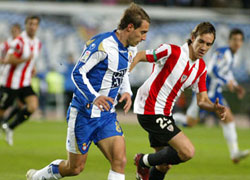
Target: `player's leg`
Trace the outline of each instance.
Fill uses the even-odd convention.
[[[112,113],[101,120],[103,123],[101,124],[99,129],[94,140],[94,141],[107,159],[109,160],[111,167],[111,168],[108,175],[108,180],[124,180],[125,176],[124,172],[126,163],[126,153],[125,142],[122,129],[121,128],[116,118],[116,113]]]
[[[95,126],[93,129],[93,124],[87,124],[90,120],[82,115],[76,108],[70,107],[68,112],[67,119],[68,123],[67,136],[66,145],[68,153],[68,160],[56,160],[51,163],[43,169],[37,170],[32,169],[28,171],[26,176],[28,180],[42,180],[43,178],[48,179],[59,179],[66,176],[74,176],[79,174],[84,168],[87,159],[88,153],[89,148],[91,143],[91,136],[95,130]]]
[[[38,98],[34,92],[31,87],[26,87],[19,90],[19,95],[21,99],[24,103],[25,105],[17,114],[14,120],[9,124],[9,128],[13,130],[18,126],[28,119],[33,112],[38,108]]]
[[[60,179],[67,176],[74,176],[78,175],[83,171],[87,158],[88,154],[87,153],[82,155],[83,154],[76,154],[69,152],[68,153],[68,158],[67,160],[63,160],[59,159],[52,162],[47,166],[39,170],[30,169],[26,174],[27,180],[41,180],[46,179],[55,180]]]
[[[160,180],[164,179],[165,176],[167,172],[168,172],[172,165],[168,164],[164,164],[160,165],[154,166],[150,168],[149,176],[149,180]],[[154,148],[156,153],[157,152],[158,152],[165,148],[166,147],[156,147]]]
[[[173,165],[181,163],[188,160],[192,158],[194,154],[194,147],[191,142],[179,129],[175,124],[173,119],[171,117],[159,116],[142,115],[138,115],[138,119],[143,128],[149,133],[149,138],[151,147],[156,147],[167,146],[155,153],[148,154],[142,155],[137,153],[135,160],[137,167],[137,172],[142,180],[147,179],[145,174],[139,173],[141,169],[153,166],[162,165],[169,165],[169,164]]]
[[[5,88],[1,87],[0,90],[0,115],[2,122],[4,119],[4,114],[7,108],[11,106],[14,102],[16,98],[16,91],[9,88]],[[13,144],[13,133],[11,129],[10,129],[6,123],[3,123],[2,126],[1,126],[4,131],[6,135],[6,140],[8,144],[12,146]],[[1,121],[0,123],[2,123]]]
[[[241,151],[239,150],[237,134],[236,127],[233,115],[231,110],[227,106],[227,115],[225,120],[221,123],[223,131],[224,136],[227,142],[231,158],[234,163],[237,163],[242,159],[246,157],[250,154],[250,152],[249,150]]]
[[[124,172],[126,163],[126,156],[125,145],[125,141],[123,136],[114,136],[99,141],[98,144],[98,146],[102,152],[109,161],[111,165],[111,168],[109,172],[108,179],[109,180],[125,180],[125,176]]]

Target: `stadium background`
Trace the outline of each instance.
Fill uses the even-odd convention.
[[[42,53],[37,64],[38,76],[33,79],[33,84],[38,93],[45,95],[40,101],[45,111],[44,117],[39,112],[33,116],[32,120],[18,129],[14,138],[15,145],[12,149],[8,147],[0,140],[0,156],[1,160],[0,171],[0,179],[23,179],[25,170],[33,166],[40,168],[55,158],[55,151],[60,158],[65,157],[64,146],[64,141],[66,134],[66,128],[64,112],[63,82],[64,80],[61,74],[65,68],[68,55],[73,54],[75,61],[80,56],[84,43],[95,34],[115,29],[123,12],[129,1],[123,0],[65,1],[39,1],[26,0],[21,1],[0,1],[0,43],[10,36],[9,29],[12,23],[20,23],[24,30],[24,19],[29,14],[39,14],[42,19],[38,35],[42,42]],[[139,49],[154,48],[164,42],[182,45],[189,36],[190,32],[196,24],[202,21],[210,21],[215,25],[217,32],[217,37],[214,45],[204,59],[208,61],[214,49],[220,46],[227,45],[228,34],[231,28],[236,27],[242,29],[245,35],[245,42],[243,47],[240,51],[234,67],[234,73],[237,80],[245,87],[247,92],[245,98],[241,101],[237,100],[236,95],[229,93],[226,89],[225,94],[237,118],[245,121],[239,128],[240,146],[249,149],[250,108],[249,110],[250,98],[250,21],[249,1],[231,0],[161,0],[141,0],[136,2],[141,3],[153,20],[145,42],[139,45]],[[221,132],[218,128],[208,129],[204,127],[198,127],[197,129],[185,130],[198,148],[198,157],[186,165],[181,166],[180,170],[175,170],[170,175],[170,179],[225,179],[250,179],[250,165],[249,159],[241,165],[236,167],[230,164],[226,147]],[[150,152],[146,135],[141,128],[139,133],[137,125],[124,125],[124,130],[127,134],[128,159],[128,179],[134,179],[134,168],[131,161],[133,154],[141,150]],[[141,85],[151,72],[151,65],[139,64],[130,76],[131,83],[135,95],[137,88]],[[96,161],[100,162],[105,160],[94,146],[89,161],[88,169],[78,179],[95,179]],[[135,116],[131,113],[127,117],[120,115],[120,119],[123,123],[128,120],[136,123]],[[191,92],[186,94],[185,103],[178,103],[183,111],[187,108]],[[99,179],[105,179],[107,168],[97,168],[101,175]],[[213,146],[217,146],[216,153],[212,156]],[[59,119],[60,122],[48,121],[48,119]],[[207,169],[203,166],[204,162],[208,166],[212,166]],[[39,117],[42,121],[42,126],[40,121],[35,121]]]

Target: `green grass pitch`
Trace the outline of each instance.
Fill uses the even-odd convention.
[[[9,147],[4,141],[4,136],[1,132],[0,143],[0,180],[25,180],[25,173],[30,168],[40,169],[55,159],[66,159],[65,143],[66,133],[66,122],[58,121],[50,122],[52,121],[30,121],[17,128],[14,135],[14,147]],[[250,180],[250,157],[236,165],[231,162],[224,138],[223,137],[221,128],[216,127],[210,128],[202,126],[198,126],[192,129],[183,128],[184,132],[192,141],[196,148],[196,154],[193,159],[185,163],[173,167],[165,179],[172,180]],[[127,149],[127,153],[126,180],[135,180],[135,167],[133,164],[133,157],[135,153],[140,152],[147,153],[153,151],[149,146],[146,132],[137,124],[121,124],[125,134]],[[73,180],[106,180],[109,169],[109,164],[102,155],[93,143],[90,149],[87,163],[84,171],[79,176],[66,178],[64,179]],[[239,144],[241,149],[250,148],[250,133],[249,129],[238,129]]]

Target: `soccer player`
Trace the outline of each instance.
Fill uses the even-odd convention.
[[[19,125],[29,118],[30,115],[37,109],[38,105],[38,99],[31,87],[31,78],[35,63],[38,56],[41,48],[41,44],[39,40],[36,36],[36,33],[39,26],[40,20],[39,16],[28,16],[25,20],[25,30],[15,40],[10,43],[10,46],[6,56],[3,61],[4,67],[0,80],[1,87],[0,92],[1,96],[0,97],[0,117],[2,117],[6,109],[13,104],[14,100],[18,97],[22,102],[25,106],[21,109],[19,111],[14,119],[11,123],[3,123],[2,127],[6,133],[7,141],[9,145],[13,145],[13,130]]]
[[[157,48],[152,50],[140,51],[136,56],[131,66],[131,71],[138,62],[143,61],[154,63],[153,71],[150,76],[138,90],[134,104],[134,111],[137,115],[140,125],[148,132],[149,136],[150,146],[157,152],[150,154],[136,154],[134,160],[137,167],[137,178],[143,180],[160,180],[164,179],[166,173],[171,166],[184,162],[190,159],[194,156],[195,149],[191,142],[180,129],[176,126],[172,116],[172,110],[176,100],[186,88],[191,87],[197,92],[197,103],[200,107],[209,111],[216,112],[221,119],[225,120],[225,107],[218,103],[218,98],[214,104],[209,100],[206,89],[206,75],[207,73],[206,66],[202,58],[213,45],[216,35],[214,26],[208,22],[202,22],[195,27],[191,33],[190,39],[182,46],[178,46],[170,44],[162,44]]]
[[[0,77],[3,76],[4,68],[5,64],[3,64],[5,58],[10,46],[11,42],[20,35],[21,31],[21,27],[20,24],[16,24],[18,23],[14,24],[10,27],[11,37],[7,39],[7,40],[0,44]],[[2,114],[4,112],[0,113],[0,125],[7,122],[10,119],[18,112],[19,107],[17,105],[13,105],[12,108],[7,116]],[[21,108],[22,104],[20,101],[19,101],[17,103]],[[7,143],[9,138],[7,137],[6,136]],[[0,93],[0,100],[1,98],[1,91]]]
[[[133,2],[130,7],[125,12],[119,23],[117,30],[97,35],[87,42],[85,46],[82,54],[72,73],[72,78],[76,87],[71,104],[68,110],[67,120],[68,122],[67,141],[66,145],[68,153],[68,160],[55,160],[43,169],[37,170],[32,169],[27,172],[27,180],[58,179],[68,176],[74,176],[80,174],[84,169],[88,154],[88,150],[93,140],[110,163],[111,167],[108,176],[108,180],[125,180],[124,170],[126,163],[125,143],[122,130],[116,118],[115,107],[118,93],[122,94],[118,102],[126,101],[124,108],[125,113],[128,112],[132,102],[131,97],[132,94],[128,77],[128,68],[136,50],[135,46],[146,38],[150,23],[150,18],[144,10]]]
[[[238,163],[242,159],[248,156],[250,152],[250,150],[240,151],[238,145],[237,135],[234,118],[231,110],[227,103],[222,94],[222,87],[227,86],[230,91],[237,93],[238,98],[241,99],[244,97],[245,92],[244,88],[239,85],[235,79],[233,75],[232,69],[235,57],[237,52],[241,47],[244,40],[244,36],[243,32],[239,29],[232,29],[229,35],[229,46],[219,48],[216,50],[208,64],[208,76],[207,80],[208,96],[212,102],[215,102],[216,98],[219,98],[219,103],[226,106],[227,115],[225,120],[221,122],[222,127],[224,136],[227,142],[231,158],[234,163]],[[174,115],[175,121],[184,125],[191,126],[189,127],[196,125],[199,120],[199,115],[200,109],[195,102],[197,101],[195,96],[193,96],[191,103],[187,111],[187,115],[186,116],[180,113],[175,113]]]

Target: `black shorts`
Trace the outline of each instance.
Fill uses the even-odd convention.
[[[29,96],[33,95],[37,95],[36,94],[33,90],[31,86],[26,86],[28,87],[25,87],[18,89],[18,95],[17,95],[19,99],[20,99],[22,103],[25,103],[24,99]]]
[[[29,87],[25,87],[18,89],[13,89],[4,87],[0,87],[0,109],[4,109],[4,110],[13,105],[17,97],[23,103],[25,103],[24,99],[28,96],[32,95],[36,95],[31,86],[27,86]]]
[[[0,87],[0,109],[3,109],[4,110],[11,106],[14,102],[16,98],[18,93],[17,94],[17,90],[12,89],[3,87]]]
[[[137,117],[140,124],[148,133],[149,135],[150,146],[153,147],[157,147],[168,146],[168,141],[172,139],[175,136],[181,131],[175,124],[174,120],[172,116],[156,115],[139,115],[138,113]]]

